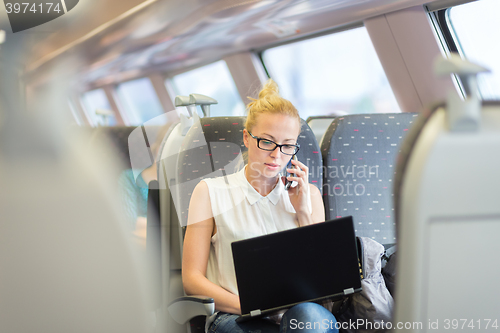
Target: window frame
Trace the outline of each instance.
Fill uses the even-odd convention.
[[[162,114],[150,119],[153,119],[166,113],[163,106],[161,101],[161,97],[159,96],[149,75],[144,75],[131,78],[118,82],[113,85],[113,93],[114,97],[118,110],[120,114],[127,126],[138,126],[142,125],[148,122],[141,122],[140,119],[131,119],[136,117],[135,113],[134,115],[129,114],[129,110],[124,105],[124,100],[120,97],[119,88],[120,85],[129,83],[131,82],[145,79],[150,82],[153,92],[156,97],[161,110]],[[163,78],[166,76],[161,73],[161,77]],[[139,120],[138,124],[134,123]],[[168,97],[171,98],[171,96]]]
[[[222,58],[200,64],[195,66],[191,66],[184,68],[181,70],[177,70],[167,73],[163,74],[163,81],[166,89],[169,95],[175,106],[175,98],[177,95],[176,91],[178,88],[174,81],[174,77],[184,74],[188,72],[200,69],[207,66],[212,65],[218,62],[224,62],[226,67],[227,65],[228,73],[237,92],[237,96],[241,101],[243,105],[244,109],[242,117],[246,115],[246,105],[242,98],[235,80],[231,72],[227,63],[224,58]],[[175,107],[178,114],[183,114],[188,116],[188,111],[184,108],[187,108],[183,106],[181,107]],[[196,111],[201,117],[201,111],[196,107]],[[265,74],[268,75],[267,70],[264,66]],[[222,116],[232,116],[232,114],[226,114]],[[213,96],[208,96],[213,98]]]
[[[453,52],[457,53],[463,58],[464,56],[459,48],[456,43],[456,39],[457,40],[449,26],[449,11],[451,7],[443,8],[432,11],[427,8],[428,14],[433,27],[442,50],[447,55]],[[466,94],[462,83],[460,79],[457,74],[452,74],[452,79],[458,93],[462,99],[466,99]]]
[[[474,2],[479,0],[457,0],[450,3],[446,2],[446,6],[439,6],[439,1],[436,6],[429,5],[426,7],[432,24],[440,42],[442,50],[448,55],[453,52],[459,54],[462,59],[466,59],[462,46],[460,44],[460,40],[451,27],[450,13],[452,8],[461,5]],[[452,74],[453,78],[459,93],[464,100],[467,96],[460,78],[457,74]],[[479,89],[479,96],[481,100],[485,101]]]
[[[447,8],[443,9],[434,12],[430,12],[434,19],[436,23],[435,28],[439,28],[441,35],[442,41],[446,47],[446,52],[452,52],[459,53],[462,57],[463,55],[461,50],[456,43],[457,39],[453,32],[450,28],[450,23],[449,18],[451,6]]]
[[[115,125],[107,126],[105,127],[112,127],[119,126],[118,122],[118,118],[115,111],[112,106],[112,101],[110,101],[107,95],[105,90],[105,86],[95,86],[97,87],[92,87],[88,90],[82,91],[79,95],[79,103],[81,103],[82,108],[88,120],[91,127],[100,127],[104,126],[100,124],[97,121],[97,115],[92,115],[91,111],[88,110],[84,98],[85,100],[84,95],[90,92],[100,90],[104,93],[104,96],[109,106],[109,110],[113,112],[113,116],[115,119],[116,123]]]
[[[267,78],[271,78],[268,68],[267,68],[263,58],[264,58],[263,53],[268,50],[278,47],[292,44],[321,37],[335,34],[359,28],[364,27],[366,29],[365,25],[363,21],[357,21],[345,25],[339,26],[302,37],[289,39],[284,41],[265,46],[265,47],[253,49],[252,52],[256,53],[267,76]],[[396,99],[396,104],[400,111],[398,112],[404,112]],[[395,97],[394,90],[393,92],[391,86],[391,90]],[[380,60],[377,55],[378,60]]]
[[[262,47],[263,48],[257,48],[250,51],[254,52],[257,56],[266,74],[268,79],[271,78],[269,72],[263,59],[263,53],[268,50],[274,48],[303,41],[320,37],[345,31],[361,27],[365,27],[362,21],[356,22],[339,27],[337,27],[320,32],[313,34],[297,38],[294,38]]]

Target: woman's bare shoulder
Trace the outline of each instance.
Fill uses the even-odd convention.
[[[200,181],[193,190],[190,201],[188,219],[188,225],[211,219],[213,219],[213,215],[212,210],[209,192],[209,187],[205,181]]]

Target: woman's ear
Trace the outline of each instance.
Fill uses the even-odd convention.
[[[249,136],[248,132],[245,128],[243,131],[243,139],[245,147],[248,148],[248,144]]]

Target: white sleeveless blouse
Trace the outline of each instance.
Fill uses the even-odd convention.
[[[237,285],[234,268],[231,246],[231,242],[294,228],[299,226],[296,220],[296,213],[289,199],[288,192],[284,188],[282,181],[278,181],[277,185],[267,196],[263,197],[250,185],[245,176],[245,167],[238,172],[227,176],[203,180],[208,186],[212,210],[217,229],[216,234],[212,237],[207,272],[207,279],[234,294],[238,295]],[[308,204],[311,208],[310,198]]]

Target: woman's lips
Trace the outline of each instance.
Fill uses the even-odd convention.
[[[265,164],[268,168],[272,170],[276,170],[279,169],[280,166],[277,164],[269,163],[265,163]]]

